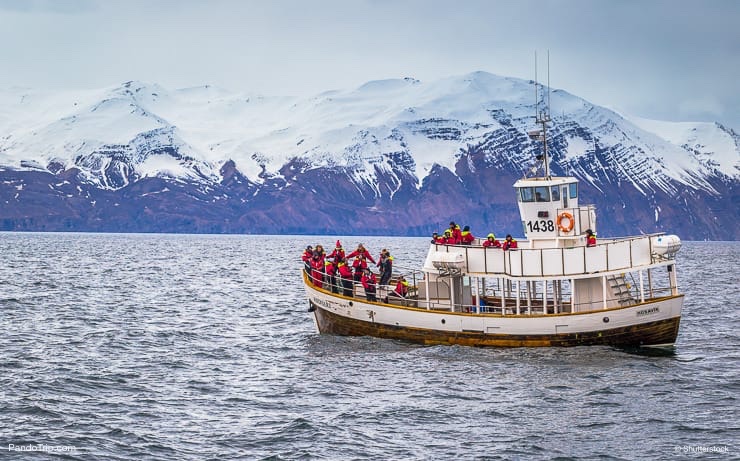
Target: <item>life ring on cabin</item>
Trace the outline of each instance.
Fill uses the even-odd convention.
[[[573,215],[567,212],[563,212],[558,215],[557,221],[557,225],[560,231],[564,233],[568,233],[573,229],[574,225],[574,220]],[[567,225],[563,225],[563,220],[567,218]]]

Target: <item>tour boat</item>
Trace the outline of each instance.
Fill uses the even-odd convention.
[[[516,249],[484,247],[480,238],[468,246],[431,243],[421,269],[404,273],[411,287],[406,297],[394,296],[395,278],[387,285],[377,287],[377,301],[368,301],[361,284],[354,282],[350,297],[334,291],[323,282],[321,289],[313,283],[311,273],[302,271],[311,314],[319,333],[385,338],[425,344],[508,347],[603,345],[624,347],[641,346],[669,346],[676,343],[684,297],[678,290],[675,257],[681,246],[679,237],[661,233],[613,238],[599,238],[595,245],[587,245],[587,231],[597,231],[596,212],[594,205],[580,204],[578,180],[572,176],[558,177],[550,175],[547,157],[547,114],[538,114],[536,121],[540,126],[529,136],[543,142],[544,148],[535,176],[518,180],[513,185],[526,240],[519,241]]]

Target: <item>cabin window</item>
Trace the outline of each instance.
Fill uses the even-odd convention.
[[[529,187],[522,187],[524,188],[520,188],[520,201],[525,202],[533,202],[534,200],[534,195],[533,188]]]
[[[552,196],[552,201],[560,201],[559,186],[552,186],[551,190]]]
[[[572,183],[570,184],[569,185],[569,195],[571,199],[573,199],[577,198],[577,183]]]
[[[541,187],[535,187],[535,201],[540,202],[549,202],[550,200],[549,188],[547,187],[539,186]]]

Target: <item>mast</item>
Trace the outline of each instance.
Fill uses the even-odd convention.
[[[543,142],[544,177],[548,179],[550,178],[547,138],[547,123],[551,121],[550,114],[550,92],[549,69],[549,49],[547,52],[547,101],[543,96],[543,109],[539,110],[539,86],[537,76],[537,54],[535,50],[535,123],[542,128],[530,133],[530,138],[534,140],[539,140]]]

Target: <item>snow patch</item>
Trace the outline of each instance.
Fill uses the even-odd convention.
[[[141,163],[137,165],[136,169],[137,173],[143,177],[154,177],[162,175],[165,175],[173,177],[189,177],[192,172],[181,164],[178,160],[168,155],[160,154],[162,155],[151,155]]]

